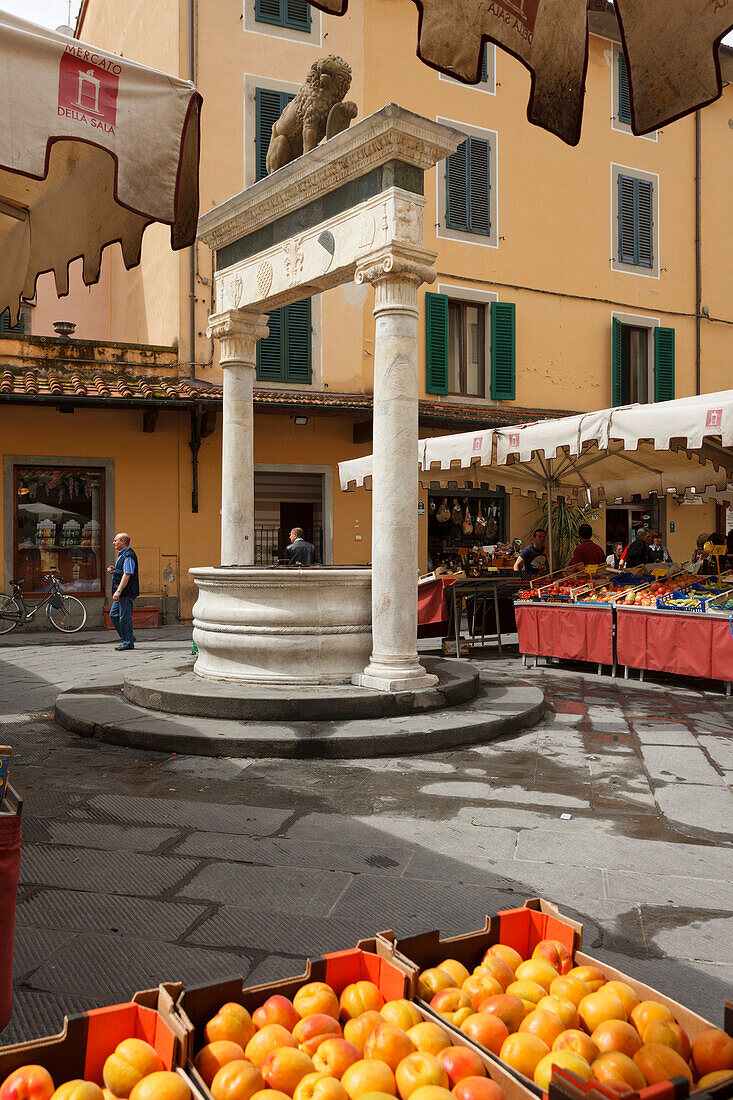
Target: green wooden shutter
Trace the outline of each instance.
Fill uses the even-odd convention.
[[[516,307],[514,303],[491,302],[491,395],[494,400],[515,400],[516,352]]]
[[[616,407],[621,405],[623,401],[622,355],[622,324],[617,318],[613,318],[612,323],[612,405]]]
[[[634,182],[636,186],[636,222],[637,262],[640,266],[653,267],[653,182],[638,178]]]
[[[266,340],[260,340],[257,345],[256,378],[262,381],[284,381],[283,338],[282,308],[268,313],[269,335]]]
[[[284,8],[285,0],[256,0],[255,7],[255,20],[282,26],[284,23]]]
[[[446,218],[446,224],[448,228],[469,231],[469,144],[468,140],[460,145],[457,151],[447,159],[446,182],[446,199],[447,203]]]
[[[481,82],[487,83],[489,78],[488,63],[488,51],[491,47],[487,42],[484,46],[483,54]]]
[[[284,0],[284,25],[289,28],[306,32],[309,32],[311,27],[311,13],[310,4],[305,0]]]
[[[636,208],[635,197],[635,180],[630,177],[618,175],[618,212],[619,234],[619,262],[633,264],[637,262],[635,226],[636,222],[635,213]]]
[[[283,343],[285,367],[284,376],[285,381],[301,384],[310,384],[312,380],[311,327],[311,299],[307,298],[286,307],[282,310],[283,318]]]
[[[489,167],[490,147],[488,141],[471,137],[468,142],[469,150],[469,227],[471,232],[486,235],[490,235],[490,180]]]
[[[426,388],[428,393],[445,395],[448,391],[448,298],[444,294],[426,293]]]
[[[18,321],[16,325],[12,326],[10,322],[11,318],[9,309],[6,309],[0,316],[0,333],[17,334],[24,334],[24,329],[25,319],[23,313],[19,313]]]
[[[630,97],[626,61],[623,53],[619,49],[618,58],[618,107],[617,116],[619,121],[626,124],[631,124],[631,120]]]
[[[256,111],[256,180],[264,178],[267,174],[266,159],[272,133],[272,128],[289,102],[294,98],[293,94],[265,89],[257,88],[255,93]]]
[[[654,331],[654,400],[657,402],[673,400],[675,396],[675,329],[658,327]]]

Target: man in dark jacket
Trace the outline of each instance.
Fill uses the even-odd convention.
[[[133,617],[134,600],[139,594],[138,560],[130,544],[130,536],[125,533],[118,533],[113,541],[117,556],[114,566],[108,566],[108,572],[113,574],[113,585],[112,606],[110,610],[110,620],[120,636],[121,644],[115,647],[118,651],[134,650]]]
[[[292,529],[289,536],[291,541],[285,552],[289,565],[308,566],[321,563],[320,557],[314,545],[304,540],[304,532],[302,528],[297,527]]]
[[[647,528],[643,528],[638,531],[636,539],[629,546],[625,562],[627,568],[632,568],[639,565],[648,563],[652,560],[652,556],[650,546],[652,539],[652,532]]]

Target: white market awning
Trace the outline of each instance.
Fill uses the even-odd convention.
[[[0,128],[0,314],[9,308],[14,322],[21,297],[32,298],[39,273],[54,271],[58,294],[68,293],[68,264],[83,255],[83,279],[88,286],[98,280],[103,248],[119,239],[127,268],[139,263],[143,230],[154,221],[171,225],[171,247],[181,249],[195,241],[198,205],[199,121],[201,98],[192,84],[0,11],[0,101],[3,113]]]

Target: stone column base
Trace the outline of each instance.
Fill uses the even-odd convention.
[[[410,665],[406,662],[404,667],[376,664],[372,662],[362,673],[356,674],[352,677],[352,683],[356,686],[387,692],[414,691],[427,689],[439,683],[438,677],[427,673],[423,667],[418,663]]]

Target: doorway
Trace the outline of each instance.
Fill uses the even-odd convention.
[[[305,540],[314,544],[320,553],[320,548],[317,543],[320,532],[315,532],[314,515],[314,504],[303,502],[286,502],[280,501],[279,557],[285,557],[285,549],[289,542],[290,531],[297,526],[303,530]]]
[[[616,505],[606,508],[606,554],[612,553],[616,544],[621,543],[624,547],[628,545],[635,539],[639,529],[645,526],[653,530],[660,527],[660,508],[658,500],[653,497],[649,500],[625,505]]]

